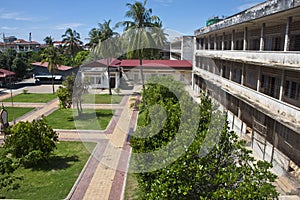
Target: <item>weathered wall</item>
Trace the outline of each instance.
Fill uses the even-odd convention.
[[[257,5],[237,14],[227,18],[217,23],[210,26],[204,27],[199,29],[194,32],[194,35],[199,35],[207,33],[216,30],[224,28],[226,28],[233,25],[247,22],[256,19],[270,15],[289,9],[293,8],[298,7],[300,6],[300,0],[269,0],[267,1]]]

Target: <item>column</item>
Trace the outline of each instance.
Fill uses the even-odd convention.
[[[244,29],[244,40],[243,49],[244,51],[248,49],[247,48],[248,44],[247,45],[248,41],[248,29],[246,26]]]
[[[225,32],[223,32],[222,37],[222,45],[221,50],[223,51],[225,48]]]
[[[264,51],[265,41],[264,42],[265,38],[265,23],[263,23],[261,28],[260,43],[260,51]]]
[[[206,37],[204,37],[203,40],[203,50],[207,49],[206,48]]]
[[[209,34],[208,39],[208,50],[212,49],[211,48],[210,41],[211,38]]]
[[[214,50],[217,50],[217,34],[215,34],[214,39]]]
[[[261,67],[259,66],[258,74],[257,83],[257,91],[259,92],[260,87],[261,83],[260,81],[261,73]]]
[[[283,68],[281,76],[280,87],[279,100],[282,101],[283,94],[283,90],[284,86],[283,88],[284,82],[284,77],[285,71]]]
[[[285,51],[289,51],[290,39],[289,37],[290,33],[290,25],[292,21],[292,17],[288,17],[286,25],[285,37],[284,50]]]
[[[235,30],[232,30],[232,34],[231,43],[231,50],[235,50]]]
[[[244,85],[244,81],[245,67],[245,63],[243,63],[242,66],[241,79],[241,85]]]
[[[232,74],[233,66],[233,62],[231,62],[229,66],[230,66],[229,71],[230,69],[229,74],[229,80],[232,80]]]

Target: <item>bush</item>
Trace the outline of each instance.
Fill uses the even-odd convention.
[[[5,132],[8,137],[5,143],[4,148],[11,154],[13,158],[19,159],[20,163],[27,167],[32,165],[36,165],[40,160],[47,160],[52,152],[56,147],[55,141],[59,140],[56,132],[49,126],[44,118],[39,120],[35,120],[32,122],[20,122],[12,126],[7,128]]]

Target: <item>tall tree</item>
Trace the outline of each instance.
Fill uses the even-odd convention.
[[[129,40],[129,44],[128,46],[129,52],[136,52],[140,61],[140,69],[141,79],[143,87],[143,92],[145,92],[144,79],[142,64],[143,54],[143,49],[148,47],[155,46],[155,43],[152,37],[150,31],[149,33],[148,28],[154,27],[158,27],[160,20],[158,16],[152,14],[152,9],[145,8],[148,1],[144,0],[144,3],[136,1],[134,4],[128,3],[125,5],[128,7],[128,11],[125,13],[125,17],[133,19],[130,21],[124,21],[119,23],[119,25],[123,25],[125,27],[125,31],[127,31],[126,35]],[[134,57],[134,55],[130,54],[129,53],[129,57]]]
[[[54,73],[57,71],[59,64],[60,66],[62,61],[60,55],[57,49],[53,45],[50,45],[44,49],[42,54],[41,55],[42,59],[42,63],[43,63],[47,62],[48,64],[47,68],[48,68],[49,73],[51,73],[52,79],[52,84],[53,94],[55,93],[54,84]]]
[[[53,38],[50,36],[46,36],[48,37],[45,37],[43,41],[47,44],[45,45],[53,45]]]
[[[73,59],[75,57],[76,53],[82,49],[80,45],[84,43],[80,40],[80,34],[75,31],[77,30],[73,30],[70,28],[68,28],[62,36],[63,39],[62,42],[65,43],[65,47],[68,54],[69,53]]]
[[[117,47],[116,42],[117,42],[114,37],[119,35],[118,33],[113,31],[115,28],[114,26],[112,29],[110,25],[111,21],[111,20],[106,21],[105,19],[104,22],[105,23],[99,23],[98,25],[99,27],[98,32],[99,30],[98,37],[99,35],[98,41],[98,45],[94,47],[94,52],[103,58],[106,59],[107,70],[108,76],[108,82],[109,92],[110,96],[112,94],[111,87],[110,67],[110,64],[112,60],[113,55],[115,55],[116,47]]]

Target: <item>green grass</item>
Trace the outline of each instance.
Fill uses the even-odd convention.
[[[23,180],[19,182],[21,187],[16,190],[9,191],[2,194],[5,197],[9,199],[33,199],[31,200],[41,199],[45,200],[52,199],[62,199],[66,198],[77,178],[83,168],[96,144],[94,143],[85,143],[85,145],[81,142],[62,142],[62,141],[57,144],[57,148],[54,152],[54,156],[47,162],[41,163],[38,167],[25,169],[22,167],[16,170],[14,174],[18,176],[23,176]]]
[[[123,97],[123,96],[116,95],[102,94],[86,94],[82,96],[82,101],[83,103],[94,104],[119,104],[121,101]]]
[[[34,110],[34,108],[22,107],[5,107],[6,111],[7,109],[8,115],[8,120],[9,122],[14,120],[15,119],[16,119],[33,110]]]
[[[36,93],[25,93],[27,94],[22,93],[15,96],[13,96],[13,102],[23,102],[40,103],[45,103],[57,97],[55,95],[55,94]],[[11,98],[6,98],[8,99],[3,100],[3,102],[11,102]]]
[[[100,110],[84,109],[82,114],[81,117],[78,117],[77,112],[77,110],[67,109],[60,109],[62,110],[57,110],[48,116],[47,115],[47,120],[49,124],[52,128],[57,129],[71,129],[92,130],[105,130],[111,119],[113,115],[114,111],[112,110]]]
[[[138,183],[134,174],[130,173],[127,174],[127,175],[125,191],[124,198],[124,200],[138,200],[139,198],[139,196]]]

